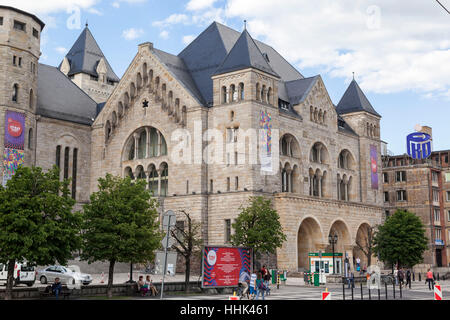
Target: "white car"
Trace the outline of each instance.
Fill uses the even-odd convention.
[[[36,277],[35,267],[31,266],[27,266],[27,264],[15,263],[14,274],[13,272],[14,280],[14,286],[17,286],[19,284],[25,284],[30,287],[34,285]],[[0,263],[0,282],[7,282],[8,269],[8,265]]]
[[[91,275],[82,273],[81,272],[78,266],[70,266],[66,267],[62,266],[50,266],[46,268],[37,272],[37,278],[42,284],[53,283],[55,278],[59,278],[62,284],[77,284],[82,283],[83,285],[87,285],[91,283],[93,279],[92,279]]]

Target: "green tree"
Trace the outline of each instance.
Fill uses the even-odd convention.
[[[183,224],[177,223],[175,227],[171,231],[171,236],[175,239],[176,243],[172,246],[178,253],[184,257],[185,261],[185,291],[189,293],[189,284],[191,264],[191,257],[196,253],[200,253],[202,243],[201,236],[201,224],[194,222],[190,216],[185,210],[181,210],[185,217]],[[184,222],[188,225],[186,227]]]
[[[271,200],[258,195],[258,197],[250,197],[249,201],[250,205],[246,207],[240,207],[241,212],[232,226],[235,232],[231,237],[231,243],[236,246],[243,246],[253,248],[253,266],[255,266],[255,257],[261,253],[275,253],[277,248],[281,247],[284,241],[286,241],[286,236],[283,232],[277,211],[272,208]]]
[[[78,213],[71,213],[75,202],[70,196],[68,186],[69,180],[59,181],[59,169],[56,166],[45,174],[40,167],[24,167],[20,166],[12,178],[8,181],[6,188],[0,187],[0,262],[8,264],[8,272],[5,299],[12,299],[13,275],[15,262],[26,262],[31,265],[45,265],[59,263],[64,265],[72,256],[72,252],[79,249],[80,245],[79,233],[81,220]]]
[[[392,265],[396,264],[400,267],[404,266],[411,267],[423,261],[423,254],[427,247],[428,238],[425,235],[425,228],[419,217],[411,212],[398,209],[392,216],[388,217],[384,224],[379,226],[374,238],[374,252],[378,254],[380,259],[386,263]]]
[[[81,258],[89,262],[100,261],[109,261],[108,297],[112,297],[112,289],[115,262],[124,262],[145,263],[154,259],[154,251],[160,247],[161,235],[157,220],[158,214],[156,209],[158,205],[155,199],[151,198],[151,194],[146,188],[145,180],[132,181],[130,177],[124,178],[117,177],[107,174],[105,178],[100,178],[98,186],[99,191],[92,194],[90,198],[90,203],[83,206],[84,216]]]

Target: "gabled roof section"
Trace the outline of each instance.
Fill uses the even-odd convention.
[[[165,64],[168,69],[172,74],[201,104],[204,104],[205,102],[192,77],[183,60],[177,56],[168,53],[157,49],[153,47],[153,51],[162,63]]]
[[[212,104],[213,98],[213,83],[211,78],[216,71],[222,64],[242,34],[237,31],[219,23],[214,22],[207,28],[178,55],[184,62],[191,75],[193,80],[207,105]],[[288,62],[275,50],[270,46],[254,39],[254,42],[262,54],[266,54],[268,58],[268,64],[275,73],[279,75],[282,81],[290,81],[304,78],[302,74],[297,70]]]
[[[50,118],[68,121],[81,124],[88,125],[92,124],[97,115],[97,103],[93,100],[57,68],[39,63],[38,70],[38,90],[36,114]]]
[[[80,73],[91,74],[89,75],[98,76],[96,69],[101,59],[103,58],[106,64],[107,70],[107,79],[114,82],[119,82],[119,79],[113,70],[93,36],[87,25],[86,27],[80,35],[66,56],[70,64],[70,69],[68,76]]]
[[[317,76],[306,78],[290,81],[286,82],[285,85],[289,101],[292,105],[296,105],[304,101],[308,94],[320,77],[318,74]]]
[[[280,78],[278,74],[272,69],[258,47],[255,42],[246,29],[245,29],[240,36],[233,47],[224,60],[219,68],[215,71],[214,75],[217,75],[235,71],[249,68],[253,68]]]
[[[365,95],[355,80],[353,79],[337,106],[336,110],[339,114],[343,114],[355,112],[364,111],[379,117],[381,117],[374,109]]]

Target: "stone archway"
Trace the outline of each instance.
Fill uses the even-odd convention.
[[[357,231],[355,240],[355,244],[353,248],[353,256],[356,258],[354,259],[359,258],[361,261],[361,267],[365,266],[369,267],[368,260],[368,259],[366,255],[360,248],[357,244],[357,243],[364,248],[367,248],[369,243],[369,239],[370,225],[366,223],[362,223],[359,227]],[[373,258],[372,256],[371,263],[375,262],[374,261]]]
[[[311,252],[318,252],[322,247],[323,236],[320,225],[314,218],[308,217],[302,221],[298,231],[297,240],[297,259],[298,267],[299,271],[304,270],[309,270],[309,265],[308,254]]]

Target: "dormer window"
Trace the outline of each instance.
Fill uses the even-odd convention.
[[[39,33],[37,29],[33,28],[33,36],[38,39],[39,37]]]
[[[278,99],[278,104],[279,108],[280,108],[287,111],[289,110],[289,103],[280,99]]]

